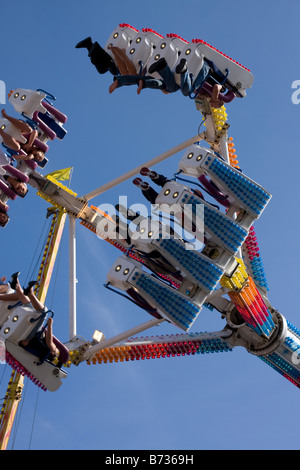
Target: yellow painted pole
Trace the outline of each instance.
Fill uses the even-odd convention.
[[[65,223],[67,215],[66,210],[59,210],[54,216],[55,218],[52,223],[49,234],[46,244],[41,264],[37,279],[39,283],[37,294],[36,294],[41,303],[44,303],[46,298],[47,293],[53,270]]]
[[[67,215],[65,210],[61,209],[55,212],[53,218],[43,255],[38,275],[39,286],[37,296],[42,303],[45,301],[49,285],[55,262],[64,227]],[[9,382],[4,402],[1,410],[0,419],[0,450],[6,450],[18,407],[21,400],[24,381],[24,377],[15,371],[13,371]]]
[[[10,436],[15,417],[22,394],[22,391],[24,383],[24,377],[20,374],[15,371],[13,371],[10,379],[1,412],[0,417],[1,426],[0,431],[0,450],[6,450]]]

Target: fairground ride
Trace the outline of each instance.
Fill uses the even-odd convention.
[[[41,302],[45,301],[63,230],[68,218],[69,224],[69,341],[64,345],[55,337],[55,343],[60,352],[59,357],[51,361],[48,356],[40,358],[38,352],[20,346],[20,342],[29,336],[42,314],[27,305],[5,301],[0,302],[0,335],[3,362],[10,364],[13,370],[0,415],[0,449],[6,449],[22,393],[24,378],[28,378],[44,390],[56,391],[67,377],[66,369],[81,363],[96,364],[231,351],[241,346],[300,388],[300,374],[298,354],[300,347],[300,333],[269,301],[267,283],[254,226],[272,197],[270,193],[241,171],[229,129],[225,104],[233,99],[244,98],[253,81],[251,71],[201,40],[186,41],[176,35],[161,36],[149,28],[141,31],[123,23],[113,31],[104,48],[112,59],[111,46],[125,48],[133,62],[140,66],[141,62],[148,64],[148,70],[163,57],[174,71],[184,57],[189,71],[196,77],[202,69],[204,59],[214,66],[210,70],[218,70],[218,80],[212,71],[190,95],[203,117],[204,131],[96,189],[81,197],[61,183],[62,171],[43,176],[40,171],[43,165],[30,160],[16,158],[24,151],[12,153],[6,146],[5,150],[11,160],[2,166],[2,173],[16,177],[37,190],[37,194],[50,204],[51,224],[38,275],[37,297]],[[107,274],[106,287],[138,305],[151,315],[151,319],[111,338],[106,338],[98,330],[90,341],[83,340],[76,332],[76,225],[77,221],[122,252]],[[163,180],[152,168],[164,160],[181,153],[173,178],[165,178],[153,201],[149,197],[149,185],[136,181],[149,201],[156,205],[156,209],[169,216],[171,207],[173,219],[146,217],[120,206],[116,208],[118,215],[105,213],[89,203],[93,198],[139,174],[149,176],[154,183]],[[16,89],[10,93],[9,101],[26,122],[39,132],[34,144],[47,153],[49,140],[64,137],[66,117],[54,107],[49,94],[41,90]],[[190,331],[202,308],[207,308],[221,316],[225,326],[221,331],[202,333]],[[139,338],[134,335],[168,321],[184,333]],[[17,197],[6,179],[0,181],[3,205]],[[4,120],[1,127],[17,141],[21,141],[20,131]],[[218,97],[218,106],[213,95],[215,84],[220,85]],[[51,311],[42,312],[43,323]],[[177,233],[180,226],[184,226],[184,235]],[[157,67],[151,78],[157,78]],[[200,230],[197,220],[203,221]],[[192,242],[185,235],[192,234]]]

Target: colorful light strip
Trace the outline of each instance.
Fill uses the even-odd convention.
[[[234,168],[222,161],[219,157],[208,156],[205,162],[206,168],[214,179],[217,184],[220,183],[242,206],[249,212],[253,214],[256,218],[260,216],[271,196],[266,190],[246,176],[242,174],[239,170]]]
[[[205,41],[201,39],[195,38],[197,39],[192,39],[192,42],[195,43],[201,43],[207,46],[213,50],[224,56],[226,58],[235,63],[239,66],[250,72],[250,69],[244,66],[238,62],[221,51],[216,48]]]
[[[154,30],[150,28],[142,28],[142,31],[145,33],[149,33],[149,32],[154,34],[162,38],[164,37],[161,34]]]
[[[277,371],[281,371],[282,375],[284,375],[286,378],[289,377],[299,386],[300,386],[300,371],[293,366],[290,362],[285,360],[285,359],[275,352],[267,356],[267,360],[272,364]]]
[[[234,271],[230,276],[226,274],[224,274],[220,280],[220,284],[224,287],[230,290],[237,291],[238,291],[243,288],[243,287],[248,279],[248,274],[246,270],[245,266],[242,260],[237,258],[236,259],[236,260],[238,264]]]
[[[247,237],[245,240],[244,246],[250,266],[252,276],[256,283],[267,291],[269,290],[267,279],[264,268],[260,253],[255,230],[253,226],[251,226]],[[230,165],[238,169],[240,168],[233,142],[233,138],[229,136],[228,141],[228,148],[230,163]]]
[[[293,325],[288,321],[287,320],[287,324],[288,330],[290,330],[300,341],[300,330]]]
[[[271,360],[267,358],[269,357],[259,356],[258,356],[261,360],[272,368],[281,375],[288,380],[294,385],[299,388],[300,388],[300,383],[293,378],[282,369],[280,368],[278,364],[276,364]]]
[[[153,338],[135,339],[133,345],[126,344],[114,346],[98,351],[87,364],[97,364],[129,361],[180,356],[210,353],[227,352],[232,350],[226,341],[217,338],[201,340],[195,339],[191,336],[191,340],[186,340],[168,341],[168,337],[166,336],[164,341],[157,343],[153,341]]]
[[[187,44],[188,44],[188,41],[183,38],[177,34],[173,33],[167,33],[167,35],[166,36],[171,39],[173,38],[177,38],[181,40]]]
[[[257,237],[253,226],[251,226],[243,247],[249,260],[250,267],[252,276],[256,283],[268,291],[269,289],[267,280],[262,261],[257,241]]]
[[[185,246],[174,239],[161,239],[160,237],[159,245],[162,250],[164,255],[173,262],[179,268],[181,272],[186,274],[188,278],[208,292],[212,291],[216,286],[222,275],[222,270],[208,258],[194,250],[187,250]]]
[[[8,365],[12,367],[12,369],[16,371],[23,376],[25,376],[29,378],[33,383],[46,392],[47,388],[37,379],[22,365],[9,353],[6,350],[6,361]]]
[[[235,148],[234,144],[233,139],[232,137],[229,137],[227,142],[229,157],[230,165],[235,168],[239,169],[239,163],[237,157]]]
[[[220,108],[211,108],[211,114],[215,128],[216,132],[216,142],[221,137],[223,133],[222,131],[223,131],[227,130],[229,126],[226,122],[228,117],[225,106],[224,105]],[[200,110],[201,108],[201,103],[202,103],[201,99],[198,95],[195,99],[196,104],[200,105]],[[206,116],[202,114],[203,125],[206,127]]]
[[[274,352],[266,356],[260,358],[266,363],[300,389],[300,331],[287,321],[287,332],[284,341],[278,346]]]
[[[166,318],[179,327],[185,330],[189,329],[199,314],[201,308],[197,305],[190,301],[177,291],[164,284],[158,280],[154,279],[150,276],[142,272],[136,271],[132,276],[130,281],[144,299],[152,305]]]
[[[139,30],[132,26],[126,23],[123,23],[119,24],[119,27],[122,28],[129,28],[137,32],[139,32]]]
[[[204,210],[204,216],[205,232],[208,231],[215,239],[216,237],[218,243],[228,249],[231,253],[235,254],[246,238],[248,233],[245,229],[231,219],[198,198],[189,193],[185,193],[180,203],[184,205],[188,205],[191,204],[194,216],[196,217],[197,207],[199,204],[203,204]]]
[[[214,120],[215,127],[217,131],[221,131],[224,127],[226,123],[228,115],[227,114],[225,106],[223,105],[222,107],[218,108],[211,108],[213,120]]]
[[[263,334],[269,338],[275,327],[272,317],[263,300],[252,278],[249,276],[247,282],[240,292],[229,292],[228,294],[230,298],[246,322],[251,327],[259,334]]]

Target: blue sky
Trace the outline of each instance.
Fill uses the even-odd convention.
[[[166,96],[159,92],[145,90],[137,97],[134,87],[124,87],[109,95],[108,88],[112,80],[111,75],[99,75],[90,63],[85,51],[75,49],[75,43],[89,35],[103,45],[118,23],[128,23],[139,29],[150,27],[161,34],[176,33],[189,41],[195,38],[203,39],[252,70],[255,80],[245,99],[237,99],[226,107],[230,128],[240,165],[244,172],[271,192],[272,200],[255,227],[270,289],[269,300],[295,326],[300,327],[297,297],[300,222],[297,212],[299,200],[299,132],[300,106],[292,103],[292,82],[300,79],[299,60],[299,3],[295,0],[242,3],[238,1],[215,2],[166,0],[144,3],[133,1],[98,2],[94,0],[43,3],[32,0],[25,2],[19,0],[1,5],[1,64],[0,79],[4,81],[8,91],[14,88],[45,89],[55,95],[57,107],[68,115],[67,134],[64,140],[50,143],[49,160],[45,173],[70,166],[74,167],[71,188],[81,196],[195,135],[202,119],[193,102],[179,93]],[[140,361],[132,363],[70,367],[67,379],[57,393],[40,392],[30,383],[26,383],[16,427],[8,446],[15,449],[150,449],[298,449],[299,390],[245,350],[237,349],[225,354]],[[105,289],[106,274],[120,253],[77,224],[77,334],[90,340],[95,329],[100,329],[108,338],[150,318],[141,310]],[[1,275],[8,275],[20,269],[22,281],[30,277],[45,219],[47,204],[31,190],[26,198],[10,203],[11,222],[0,234],[2,242]],[[68,226],[60,248],[59,261],[46,303],[55,313],[55,334],[65,342],[68,338]],[[119,195],[127,195],[129,203],[144,202],[138,190],[129,181],[91,201],[96,205],[117,202]],[[216,331],[225,325],[215,313],[203,309],[192,331]],[[181,155],[176,155],[156,167],[161,172],[172,178]],[[181,333],[174,327],[162,325],[147,333],[155,335]],[[4,395],[11,371],[9,367],[1,366],[1,397]],[[5,108],[9,114],[15,113],[8,103]]]

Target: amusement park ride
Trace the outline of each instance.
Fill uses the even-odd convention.
[[[114,62],[113,46],[124,51],[136,68],[138,79],[152,87],[151,83],[169,83],[166,92],[179,90],[194,101],[203,118],[205,130],[179,145],[80,198],[53,175],[42,176],[41,171],[47,161],[48,142],[56,138],[62,139],[66,133],[64,126],[68,118],[53,106],[54,97],[41,90],[14,89],[9,95],[9,103],[38,134],[33,145],[44,152],[44,160],[27,159],[22,146],[28,139],[6,118],[0,119],[0,129],[21,144],[19,150],[12,150],[5,144],[0,152],[0,191],[4,214],[8,209],[7,202],[18,197],[6,176],[16,178],[36,189],[38,195],[51,204],[52,221],[38,276],[37,298],[44,304],[65,222],[69,218],[69,340],[66,345],[53,338],[60,354],[54,361],[20,345],[36,327],[36,321],[45,321],[52,311],[38,312],[29,304],[7,301],[0,301],[0,342],[2,362],[8,363],[13,370],[0,415],[0,449],[6,449],[17,408],[22,396],[23,380],[27,377],[44,390],[56,391],[67,376],[66,368],[85,362],[91,364],[231,351],[240,345],[300,388],[300,369],[298,355],[300,348],[300,331],[286,320],[271,304],[268,297],[268,286],[261,259],[254,225],[271,199],[269,192],[241,171],[236,157],[233,140],[228,135],[229,126],[224,103],[244,98],[253,81],[251,71],[199,38],[189,42],[173,33],[164,37],[149,29],[138,30],[126,24],[121,24],[114,30],[103,49],[98,47],[104,59]],[[88,342],[76,335],[76,272],[75,228],[76,220],[122,252],[107,274],[107,287],[119,292],[149,313],[152,319],[107,340],[100,331]],[[118,216],[105,213],[89,203],[94,197],[140,173],[162,185],[150,200],[148,184],[135,180],[155,209],[166,216],[155,220],[117,205]],[[213,310],[224,319],[224,328],[220,331],[205,333],[189,332],[203,307]],[[173,180],[161,179],[152,166],[182,151]],[[179,334],[138,338],[134,335],[164,322],[169,322],[183,331]],[[189,79],[195,77],[194,86],[185,94],[183,84],[185,68]],[[212,102],[215,85],[219,85],[218,106]],[[209,73],[196,82],[205,64],[209,64]],[[147,73],[143,75],[139,71],[147,67]],[[124,84],[129,77],[121,75]],[[186,235],[192,234],[193,244]]]

